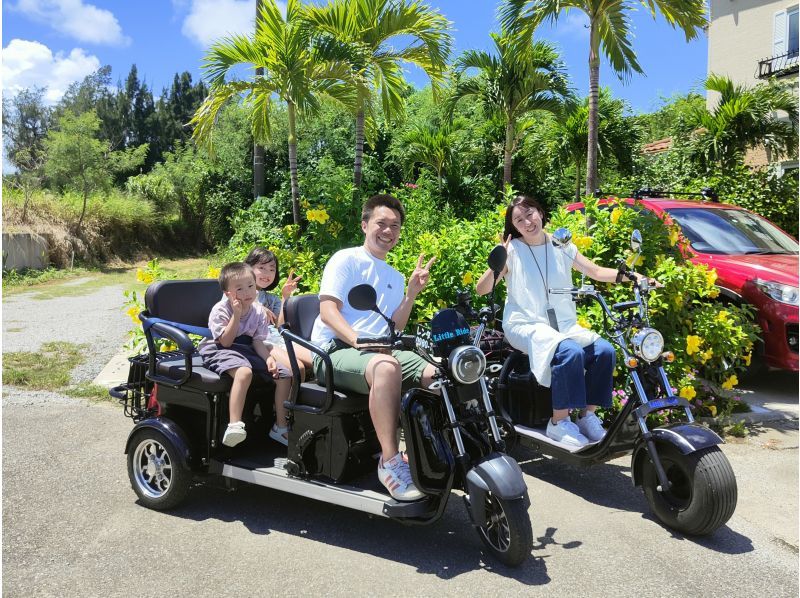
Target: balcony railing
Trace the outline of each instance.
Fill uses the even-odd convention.
[[[798,72],[798,50],[781,55],[761,60],[758,64],[757,78],[762,79],[766,79],[775,76],[777,77],[789,75]]]

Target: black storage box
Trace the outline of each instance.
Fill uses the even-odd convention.
[[[515,361],[506,381],[506,391],[501,393],[503,407],[515,424],[529,427],[545,425],[552,414],[551,389],[538,384],[535,377],[530,371],[529,363],[526,355],[517,354]]]

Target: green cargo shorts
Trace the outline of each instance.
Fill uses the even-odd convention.
[[[345,391],[350,391],[361,394],[369,394],[369,388],[365,376],[367,365],[379,353],[368,351],[361,351],[335,340],[322,347],[330,356],[334,372],[334,383],[336,390]],[[391,355],[400,363],[402,371],[402,392],[421,385],[422,375],[428,364],[423,358],[411,351],[394,350]],[[313,366],[317,381],[321,386],[325,386],[325,365],[323,361],[318,355],[313,354]]]

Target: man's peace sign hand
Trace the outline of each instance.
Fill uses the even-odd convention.
[[[420,254],[415,268],[408,282],[408,290],[407,294],[409,298],[413,300],[424,288],[428,284],[430,274],[429,270],[436,259],[435,255],[423,266],[424,254]]]

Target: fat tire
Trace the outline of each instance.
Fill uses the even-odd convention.
[[[668,526],[688,535],[709,535],[728,521],[736,508],[738,491],[734,473],[728,460],[719,447],[713,446],[685,455],[672,445],[659,443],[656,449],[671,481],[682,481],[681,495],[677,496],[657,491],[659,483],[655,468],[649,458],[645,458],[643,476],[643,489],[648,502],[655,516]]]
[[[156,510],[168,510],[174,508],[184,501],[192,480],[192,473],[181,465],[180,454],[172,442],[163,434],[157,430],[146,428],[137,432],[131,440],[127,463],[129,479],[132,487],[142,504],[148,508]],[[169,485],[165,493],[157,497],[149,495],[138,479],[137,481],[136,469],[140,466],[135,462],[138,448],[145,442],[155,443],[163,448],[171,466]]]
[[[486,493],[487,509],[492,508],[492,513],[496,513],[498,505],[502,510],[508,529],[508,545],[505,551],[496,546],[487,534],[488,522],[484,522],[477,527],[480,538],[492,556],[506,566],[513,567],[521,565],[531,553],[533,541],[532,528],[528,512],[529,502],[527,495],[517,499],[509,500],[500,498],[490,493]]]

